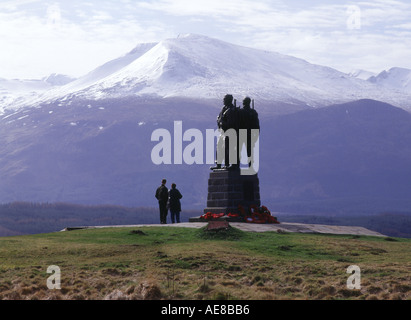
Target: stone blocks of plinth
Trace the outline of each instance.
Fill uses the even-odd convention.
[[[207,206],[204,210],[204,213],[210,212],[213,213],[239,213],[239,204],[246,210],[252,205],[260,206],[260,195],[258,175],[241,175],[241,171],[239,170],[217,169],[210,172],[208,183],[208,189]]]

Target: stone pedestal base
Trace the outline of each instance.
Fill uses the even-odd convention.
[[[208,182],[208,191],[207,206],[204,210],[204,213],[210,212],[213,213],[240,213],[238,207],[241,204],[247,212],[250,205],[255,205],[260,206],[260,196],[258,175],[241,175],[239,170],[216,169],[211,172]]]

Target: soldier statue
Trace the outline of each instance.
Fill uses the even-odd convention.
[[[250,159],[257,140],[259,135],[259,131],[260,127],[258,115],[257,111],[253,108],[250,107],[251,101],[250,97],[245,97],[243,101],[243,106],[240,110],[240,114],[239,118],[240,122],[239,127],[241,129],[247,129],[247,153],[249,167],[251,164]],[[251,129],[259,129],[257,130],[253,130]]]
[[[235,152],[237,156],[237,161],[230,159],[230,140],[228,135],[226,134],[228,129],[234,129],[238,138],[239,119],[239,115],[238,110],[233,103],[233,96],[230,94],[226,94],[223,100],[224,105],[223,106],[220,113],[217,118],[217,123],[220,134],[217,144],[216,167],[212,167],[211,169],[220,169],[224,158],[225,169],[230,168],[230,164],[234,165],[238,164],[238,149],[237,142],[235,145],[231,146]],[[224,149],[224,157],[222,152]]]

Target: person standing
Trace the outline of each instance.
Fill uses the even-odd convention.
[[[180,192],[176,187],[176,183],[172,183],[170,191],[169,189],[169,208],[170,210],[172,223],[176,223],[174,222],[180,223],[180,219],[181,205],[180,198],[181,200],[182,196]]]
[[[162,224],[166,224],[167,222],[166,220],[168,212],[167,206],[168,196],[168,189],[166,186],[166,179],[163,179],[160,187],[157,188],[155,196],[157,199],[159,204],[160,216],[160,223]]]

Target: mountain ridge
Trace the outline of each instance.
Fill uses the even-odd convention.
[[[407,92],[411,92],[411,70],[406,68],[394,67],[383,71],[377,75],[369,78],[368,81],[394,90],[398,90],[401,89]]]
[[[158,98],[181,97],[196,99],[219,99],[228,92],[241,97],[248,95],[257,100],[304,106],[318,107],[368,98],[389,103],[411,110],[410,98],[411,93],[406,90],[379,85],[377,81],[367,81],[353,75],[343,73],[329,67],[312,64],[304,60],[271,51],[267,51],[231,44],[227,42],[195,34],[188,34],[154,43],[140,44],[123,56],[108,62],[66,85],[58,87],[19,103],[9,108],[14,109],[31,105],[47,104],[59,100],[63,105],[69,103],[72,98],[88,100],[97,100],[129,97]]]

